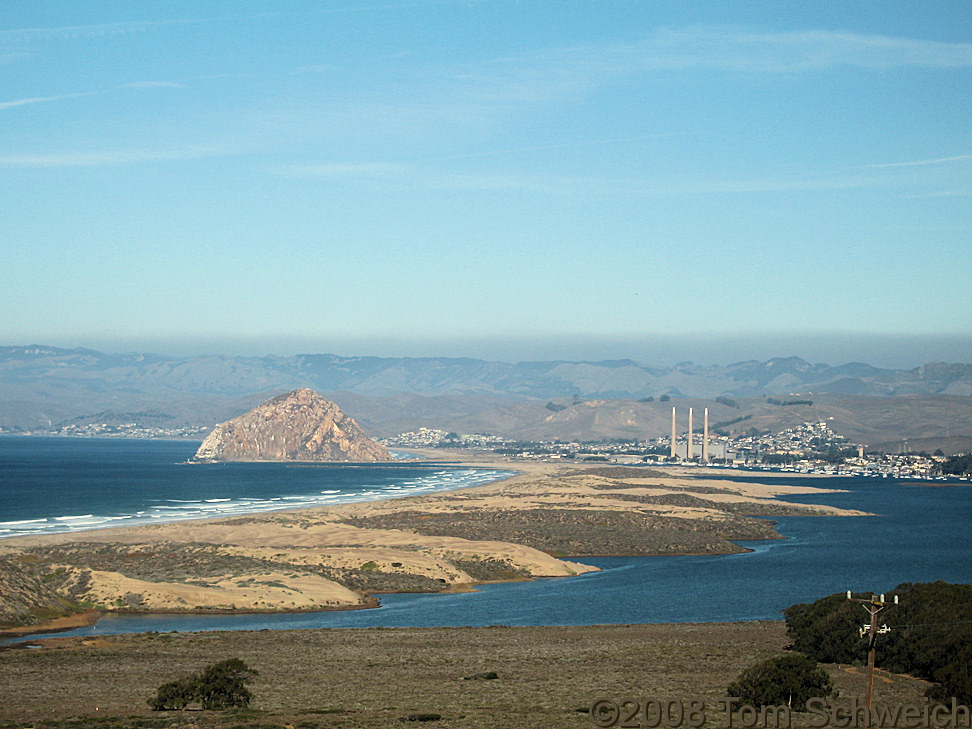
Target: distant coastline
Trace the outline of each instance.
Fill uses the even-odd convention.
[[[0,554],[28,556],[32,572],[79,602],[102,610],[139,613],[174,612],[297,612],[374,606],[373,594],[467,590],[477,584],[542,577],[579,575],[594,569],[584,563],[584,555],[679,555],[744,553],[750,549],[730,540],[779,538],[769,520],[748,518],[745,512],[777,517],[789,514],[858,515],[863,512],[783,502],[780,495],[827,493],[808,482],[806,486],[749,483],[697,478],[695,473],[667,473],[637,468],[599,468],[586,465],[519,463],[493,458],[450,462],[451,473],[490,474],[490,483],[398,498],[240,514],[231,516],[0,539]]]
[[[426,459],[398,459],[378,464],[301,462],[193,463],[194,441],[98,439],[33,436],[0,437],[0,448],[5,441],[8,446],[0,455],[15,459],[0,475],[0,488],[19,488],[18,484],[30,484],[29,490],[16,499],[7,499],[0,520],[0,538],[45,533],[77,532],[98,528],[247,515],[359,500],[381,499],[476,485],[512,475],[512,471],[498,472],[494,469],[471,469],[453,461],[437,462]],[[358,472],[375,474],[368,487],[361,487]],[[173,470],[173,466],[196,465],[197,469]],[[142,474],[129,483],[127,474]],[[273,474],[269,486],[262,483]],[[98,494],[94,499],[82,492]]]

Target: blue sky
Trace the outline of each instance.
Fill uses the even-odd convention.
[[[0,2],[0,343],[87,346],[118,351],[466,355],[505,359],[632,357],[649,363],[710,362],[789,354],[831,363],[861,359],[904,366],[937,359],[972,361],[972,7],[971,3],[689,3],[608,1],[166,2]]]

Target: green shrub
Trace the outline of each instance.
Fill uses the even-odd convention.
[[[858,603],[848,600],[843,592],[817,600],[813,603],[792,605],[784,610],[788,636],[792,639],[794,649],[811,657],[818,662],[851,664],[867,662],[867,641],[861,640],[858,630],[867,620],[867,614]]]
[[[955,697],[960,703],[972,703],[972,678],[967,667],[972,659],[972,585],[952,584],[940,581],[932,583],[903,583],[888,593],[900,597],[900,605],[888,604],[878,614],[878,625],[888,624],[891,633],[878,636],[876,647],[876,664],[883,669],[899,673],[906,673],[941,684],[929,690],[928,695],[936,699]],[[862,663],[866,661],[868,641],[859,634],[860,627],[869,620],[868,613],[856,602],[847,600],[845,594],[835,594],[808,604],[793,605],[784,611],[788,633],[794,648],[823,663]]]
[[[948,701],[954,696],[959,703],[967,705],[972,702],[972,668],[972,645],[966,645],[961,654],[954,656],[955,660],[948,663],[934,673],[934,680],[939,684],[927,690],[927,694],[932,700],[943,701]]]
[[[244,684],[249,678],[257,673],[238,658],[232,658],[208,666],[199,674],[192,674],[178,680],[164,684],[158,688],[156,696],[147,702],[154,711],[183,709],[191,703],[199,702],[203,709],[225,709],[235,707],[248,707],[253,696]]]
[[[745,670],[727,689],[730,696],[738,696],[743,703],[756,707],[785,705],[796,711],[805,710],[807,700],[814,697],[827,697],[833,693],[833,685],[828,675],[812,659],[800,654],[789,654],[766,660]]]
[[[148,701],[151,708],[155,711],[183,709],[197,699],[197,676],[193,675],[161,685],[157,690],[156,696]]]

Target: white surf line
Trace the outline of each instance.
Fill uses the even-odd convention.
[[[0,521],[0,538],[66,533],[121,526],[110,522],[125,522],[124,526],[130,526],[239,516],[250,514],[300,509],[319,506],[407,497],[413,495],[446,491],[485,484],[515,475],[514,471],[468,468],[452,471],[445,468],[420,477],[382,485],[362,484],[365,490],[326,489],[314,494],[277,496],[257,499],[253,498],[165,499],[152,499],[153,505],[130,514],[100,515],[59,515],[44,518]]]

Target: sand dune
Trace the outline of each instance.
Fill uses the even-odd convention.
[[[728,540],[775,537],[770,521],[749,519],[745,514],[858,515],[862,512],[786,503],[778,496],[822,492],[810,478],[801,486],[766,483],[739,483],[720,478],[698,479],[683,474],[574,464],[523,464],[491,458],[474,464],[519,470],[518,476],[478,487],[404,498],[223,518],[3,539],[4,552],[23,552],[35,575],[75,599],[106,609],[173,610],[299,610],[363,605],[369,592],[457,589],[493,579],[569,576],[594,570],[580,559],[564,560],[560,555],[717,553],[743,550]]]

